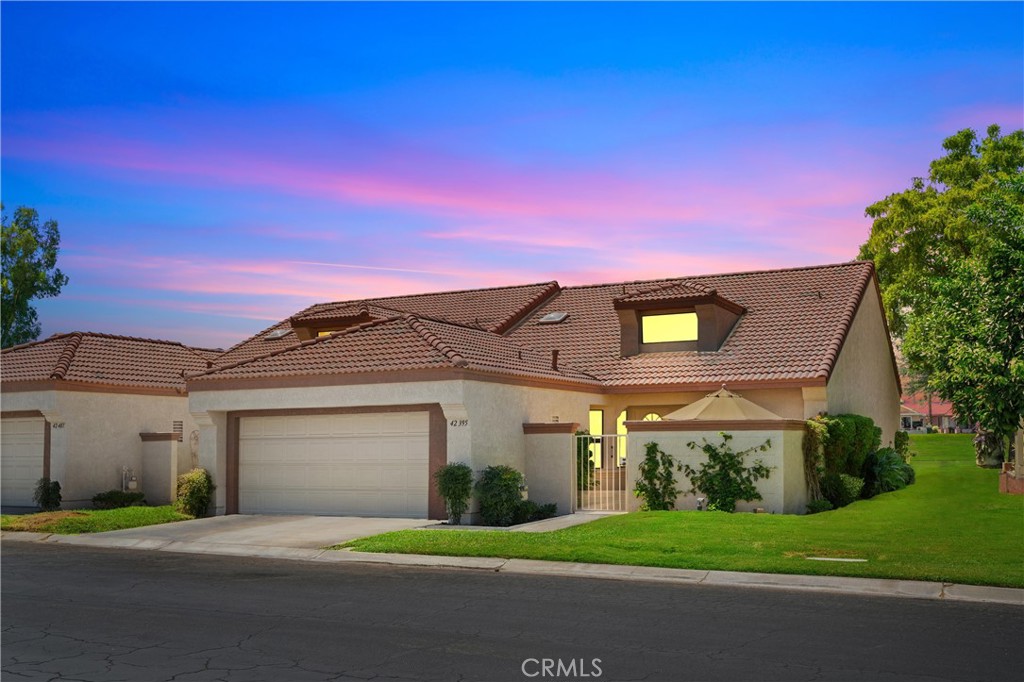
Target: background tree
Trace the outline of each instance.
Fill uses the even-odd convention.
[[[0,346],[7,347],[37,339],[41,331],[36,311],[31,302],[36,299],[57,296],[68,279],[56,266],[60,239],[57,222],[49,219],[40,227],[37,210],[20,206],[14,213],[13,220],[9,221],[5,213],[2,217],[2,299],[0,303],[0,317],[2,321],[0,332]]]
[[[1024,167],[1024,131],[1019,130],[1002,137],[999,126],[988,127],[987,137],[979,141],[975,130],[965,129],[944,140],[945,155],[931,163],[928,179],[914,178],[911,187],[868,206],[865,213],[873,219],[870,237],[860,250],[860,258],[874,261],[878,274],[887,315],[893,333],[901,338],[906,333],[908,312],[931,298],[933,278],[948,275],[951,267],[974,252],[985,240],[985,227],[967,215],[966,209]]]
[[[1009,444],[1024,415],[1024,173],[1019,172],[991,188],[963,213],[977,233],[978,244],[967,257],[943,263],[944,274],[932,278],[929,288],[932,297],[928,306],[916,306],[909,320],[903,348],[912,366],[923,368],[928,374],[930,386],[956,407],[958,415],[969,423],[976,423],[1000,439],[1004,455],[1009,453]]]

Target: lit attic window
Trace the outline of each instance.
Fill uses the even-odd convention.
[[[698,323],[696,313],[685,313],[655,314],[643,315],[641,319],[642,327],[641,343],[658,343],[696,341],[698,337]]]

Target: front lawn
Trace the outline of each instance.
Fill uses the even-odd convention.
[[[26,515],[0,515],[0,531],[29,531],[62,534],[74,534],[99,532],[132,528],[191,519],[192,517],[176,512],[173,506],[148,507],[140,506],[109,510],[75,510],[48,512]]]
[[[891,578],[1024,587],[1024,497],[998,494],[998,472],[975,467],[971,435],[912,435],[917,482],[906,489],[857,502],[840,510],[809,516],[792,516],[714,512],[653,512],[622,515],[551,533],[410,530],[375,536],[343,545],[359,551],[536,559],[697,569]],[[862,558],[866,563],[811,561],[805,557]]]

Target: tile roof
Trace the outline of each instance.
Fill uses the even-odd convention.
[[[861,297],[874,271],[870,262],[853,262],[843,264],[780,270],[703,276],[679,279],[563,288],[557,297],[542,306],[508,335],[511,340],[540,349],[560,348],[567,361],[597,376],[608,386],[646,386],[662,384],[717,384],[742,381],[798,380],[826,378],[831,371]],[[668,285],[715,290],[718,295],[747,309],[718,352],[695,351],[648,353],[623,358],[620,354],[619,321],[613,310],[615,299],[656,294]],[[541,316],[554,310],[570,313],[565,323],[550,325],[537,324]]]
[[[218,360],[218,364],[224,365],[259,356],[294,345],[297,340],[293,333],[281,339],[266,339],[267,334],[278,329],[291,329],[293,324],[337,319],[356,316],[356,311],[365,308],[373,319],[384,319],[403,314],[411,314],[433,319],[440,319],[461,325],[500,333],[514,324],[537,305],[558,290],[557,282],[543,283],[494,288],[444,292],[318,304],[309,307],[227,350]]]
[[[563,362],[553,368],[551,353],[524,348],[501,336],[482,330],[416,316],[411,314],[373,321],[267,353],[259,357],[216,368],[188,378],[191,383],[214,379],[240,379],[321,375],[341,375],[373,372],[439,369],[463,369],[538,379],[551,379],[595,384],[593,377]]]
[[[0,354],[0,379],[5,385],[26,382],[52,381],[121,387],[185,391],[184,373],[193,373],[204,370],[219,351],[191,348],[176,342],[85,332],[73,332],[5,349]]]
[[[423,341],[426,329],[473,368],[524,376],[572,379],[624,390],[643,387],[821,380],[829,376],[859,303],[874,273],[872,263],[859,261],[833,265],[560,288],[556,283],[324,304],[305,309],[291,320],[336,316],[365,306],[376,320],[325,338],[299,344],[293,334],[277,340],[265,340],[268,331],[291,328],[287,319],[228,351],[216,361],[221,370],[204,373],[202,379],[374,372],[456,366],[450,355]],[[646,353],[622,358],[617,304],[672,302],[713,296],[736,305],[744,313],[719,350],[712,352],[686,351]],[[570,313],[564,321],[553,324],[538,323],[544,315],[554,312]],[[551,370],[551,351],[559,350],[560,372]]]

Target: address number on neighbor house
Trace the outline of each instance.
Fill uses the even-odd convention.
[[[452,419],[449,423],[450,427],[465,427],[469,425],[469,419]]]

